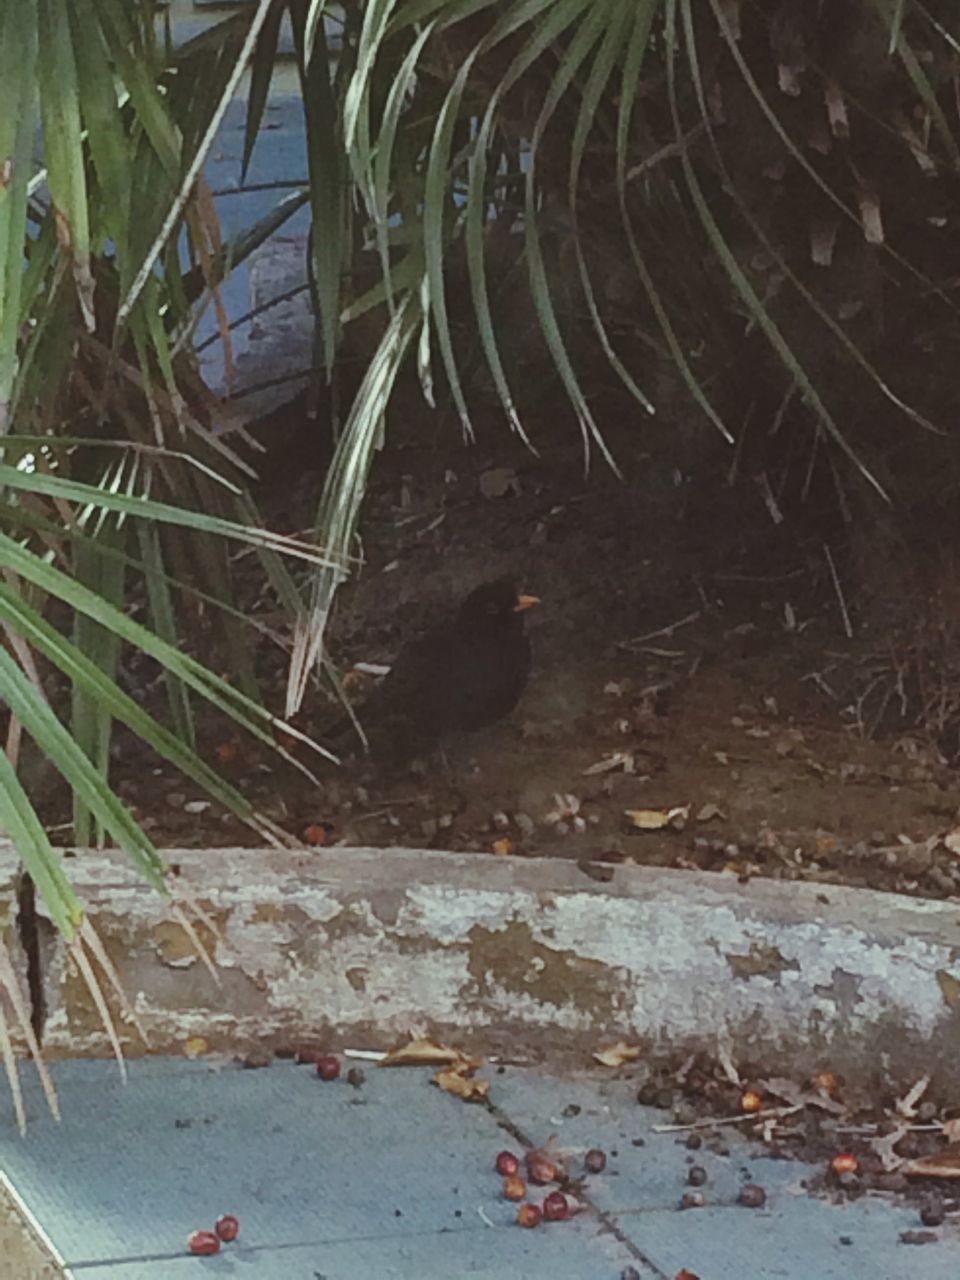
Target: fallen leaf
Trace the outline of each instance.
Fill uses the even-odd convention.
[[[473,1077],[472,1072],[475,1068],[469,1068],[464,1064],[458,1063],[441,1069],[433,1077],[433,1083],[444,1090],[467,1101],[482,1101],[488,1096],[490,1087],[489,1080]]]
[[[480,1065],[480,1059],[471,1058],[460,1049],[441,1044],[428,1037],[420,1037],[389,1051],[381,1061],[380,1066],[463,1064]]]
[[[904,1162],[903,1158],[895,1150],[896,1145],[904,1138],[909,1131],[907,1123],[898,1123],[891,1133],[871,1138],[869,1142],[870,1147],[879,1157],[885,1173],[899,1169]]]
[[[521,490],[520,482],[515,470],[510,467],[498,467],[489,469],[481,474],[479,478],[479,486],[482,496],[488,499],[497,499],[505,496],[509,493],[519,497]]]
[[[935,973],[945,1001],[952,1010],[960,1007],[960,979],[945,970],[941,969]]]
[[[508,855],[514,853],[514,841],[508,836],[502,836],[494,840],[492,847],[493,853],[499,855]]]
[[[689,806],[676,806],[669,809],[633,809],[625,811],[626,816],[630,819],[633,826],[641,830],[660,830],[668,826],[680,827],[686,820],[689,814]]]
[[[765,1094],[769,1094],[791,1105],[800,1106],[814,1106],[838,1116],[846,1114],[846,1108],[820,1088],[813,1089],[797,1084],[788,1078],[773,1077],[760,1081],[759,1085]]]
[[[604,883],[611,881],[614,875],[614,871],[612,867],[608,865],[599,864],[592,862],[588,859],[579,859],[577,865],[579,870],[593,880]]]
[[[618,1067],[639,1058],[641,1051],[640,1046],[630,1045],[623,1041],[594,1052],[593,1056],[595,1060],[606,1066],[613,1067]]]
[[[898,1100],[896,1104],[896,1109],[899,1115],[909,1119],[915,1118],[917,1111],[917,1105],[925,1092],[930,1082],[929,1074],[919,1079],[903,1098]]]
[[[703,805],[697,812],[695,816],[697,822],[707,822],[715,819],[725,820],[726,815],[717,804],[711,802]]]
[[[930,1155],[908,1160],[900,1165],[900,1172],[913,1176],[922,1176],[955,1179],[960,1179],[960,1142]]]
[[[184,1053],[187,1058],[193,1059],[203,1055],[207,1052],[209,1046],[207,1040],[201,1036],[195,1036],[187,1039],[184,1045]]]
[[[602,758],[583,771],[585,776],[594,776],[615,770],[620,769],[629,774],[634,772],[634,758],[632,753],[623,751],[616,751]]]

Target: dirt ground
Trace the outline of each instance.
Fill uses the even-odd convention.
[[[403,641],[453,607],[471,587],[507,572],[543,602],[529,617],[535,665],[525,697],[508,722],[446,744],[444,754],[388,776],[361,759],[322,768],[315,786],[277,758],[236,739],[222,722],[202,722],[202,748],[244,792],[292,833],[342,845],[399,845],[576,858],[587,876],[609,876],[606,864],[624,861],[856,884],[939,897],[960,894],[957,775],[932,741],[895,723],[869,736],[873,712],[861,696],[873,664],[884,687],[884,637],[870,634],[844,589],[843,547],[829,548],[772,517],[760,485],[681,475],[669,457],[668,427],[642,417],[612,425],[609,438],[624,476],[622,480],[596,454],[588,477],[576,431],[540,421],[544,447],[537,457],[500,425],[484,427],[476,443],[464,446],[455,427],[440,422],[430,439],[409,411],[391,418],[387,446],[377,460],[362,528],[364,567],[340,593],[330,633],[331,653],[348,673],[356,663],[389,664]],[[162,846],[250,843],[257,839],[132,744],[120,740],[114,779]],[[264,504],[275,527],[304,528],[315,514],[321,478],[298,467],[296,484],[282,470]],[[247,556],[237,561],[239,589],[262,622],[280,622]],[[259,655],[259,669],[274,706],[281,705],[286,656],[276,647]],[[305,706],[301,725],[320,736],[336,711],[318,689]],[[149,665],[127,671],[129,687],[158,707],[161,687]],[[371,677],[355,674],[348,682],[358,697]],[[855,634],[845,635],[844,609]]]

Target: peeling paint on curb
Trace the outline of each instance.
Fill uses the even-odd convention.
[[[960,903],[917,900],[866,890],[760,880],[744,885],[715,874],[620,866],[609,883],[594,883],[569,862],[413,851],[334,848],[300,852],[248,849],[171,852],[182,882],[208,911],[223,937],[200,928],[222,972],[218,989],[166,908],[117,855],[86,854],[72,862],[72,876],[157,1052],[181,1052],[188,1037],[203,1036],[212,1050],[244,1053],[253,1046],[290,1047],[307,1040],[378,1047],[426,1030],[513,1057],[583,1053],[611,1037],[637,1040],[654,1057],[725,1047],[737,1058],[804,1072],[826,1065],[862,1079],[909,1081],[928,1071],[945,1091],[960,1059],[960,1006],[948,998],[960,976]],[[54,1054],[108,1052],[90,1000],[56,940],[48,948],[46,1049]],[[10,880],[15,861],[0,849],[0,887]],[[124,1046],[131,1054],[144,1051],[130,1028]]]

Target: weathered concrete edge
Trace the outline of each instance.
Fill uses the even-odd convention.
[[[213,1049],[245,1052],[255,1044],[277,1047],[329,1037],[342,1044],[381,1045],[413,1032],[430,1031],[496,1051],[528,1055],[585,1052],[612,1037],[639,1040],[651,1054],[727,1050],[766,1069],[807,1071],[819,1066],[905,1083],[928,1071],[945,1091],[960,1059],[960,1008],[953,994],[960,976],[960,902],[933,902],[866,890],[760,880],[741,885],[722,875],[617,866],[609,883],[596,883],[570,862],[389,849],[334,849],[301,852],[241,849],[168,852],[182,883],[216,922],[221,938],[198,926],[223,973],[218,989],[168,910],[118,855],[86,854],[70,861],[70,872],[157,1052],[176,1052],[198,1035]],[[44,1044],[53,1053],[104,1053],[106,1045],[90,1000],[52,932],[45,946],[48,1012]],[[0,899],[15,864],[0,847]],[[135,1054],[140,1044],[131,1028],[125,1044]]]

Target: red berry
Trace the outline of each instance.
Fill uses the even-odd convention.
[[[857,1173],[859,1170],[859,1162],[856,1155],[850,1152],[842,1152],[836,1154],[833,1158],[831,1163],[833,1172],[838,1175],[849,1173]]]
[[[520,1164],[519,1158],[510,1151],[504,1150],[497,1155],[495,1165],[496,1171],[504,1177],[513,1177],[519,1172]]]
[[[522,1201],[525,1197],[527,1193],[527,1186],[524,1180],[518,1176],[512,1176],[505,1179],[503,1186],[503,1195],[508,1199],[515,1201]]]
[[[240,1227],[239,1221],[236,1216],[229,1214],[225,1214],[220,1217],[215,1224],[215,1231],[217,1236],[224,1242],[230,1242],[236,1239],[239,1233]]]
[[[332,1054],[328,1054],[317,1057],[316,1064],[316,1072],[319,1077],[327,1082],[339,1078],[341,1068],[340,1058]]]
[[[594,1174],[600,1173],[605,1169],[606,1163],[606,1155],[601,1149],[592,1149],[586,1152],[584,1159],[584,1164],[587,1171]]]
[[[745,1184],[741,1189],[738,1196],[738,1202],[742,1205],[749,1208],[762,1208],[766,1202],[766,1192],[762,1187],[756,1184]]]
[[[548,1221],[559,1221],[564,1219],[568,1216],[569,1206],[566,1196],[560,1191],[553,1191],[546,1196],[543,1202],[543,1216]]]
[[[540,1225],[543,1216],[540,1207],[531,1203],[525,1203],[520,1206],[517,1215],[517,1221],[522,1227],[532,1228]]]
[[[545,1185],[557,1180],[558,1172],[556,1165],[549,1159],[541,1154],[534,1153],[527,1156],[527,1170],[530,1181],[538,1185]]]
[[[188,1247],[192,1253],[200,1255],[212,1255],[218,1253],[220,1249],[220,1240],[214,1232],[206,1230],[196,1230],[190,1234],[187,1241]]]

